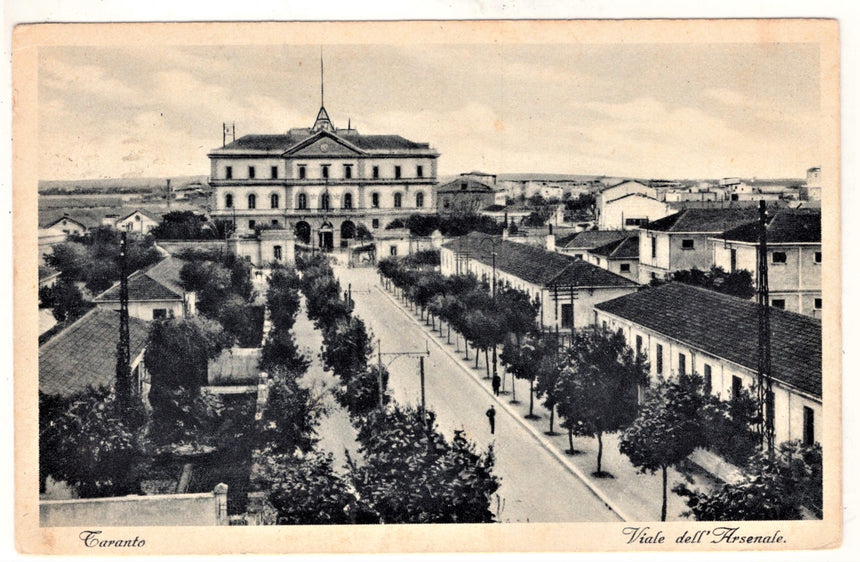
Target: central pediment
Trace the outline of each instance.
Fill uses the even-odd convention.
[[[363,155],[364,152],[347,142],[333,134],[325,132],[322,132],[313,136],[293,147],[284,153],[284,157],[309,157],[322,158],[330,156],[356,156]]]

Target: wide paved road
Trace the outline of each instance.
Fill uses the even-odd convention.
[[[426,396],[427,406],[436,412],[438,426],[450,439],[455,429],[464,429],[467,437],[483,450],[492,442],[496,455],[495,473],[501,478],[500,494],[502,507],[499,518],[507,522],[527,522],[619,521],[618,517],[603,504],[585,485],[539,444],[535,438],[512,416],[499,406],[485,388],[471,378],[452,358],[430,342],[430,356],[425,358]],[[356,314],[362,318],[382,344],[383,361],[391,373],[390,387],[397,402],[417,404],[421,401],[417,357],[386,357],[387,352],[424,350],[428,336],[418,324],[381,292],[376,271],[370,268],[350,269],[336,266],[335,271],[344,290],[351,282]],[[496,434],[491,436],[485,412],[491,404],[496,404]]]

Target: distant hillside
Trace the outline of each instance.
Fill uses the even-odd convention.
[[[117,178],[111,179],[59,180],[40,180],[38,190],[40,194],[45,195],[70,194],[70,193],[85,194],[136,193],[150,193],[154,191],[165,189],[167,178]],[[207,184],[208,176],[200,175],[198,176],[183,176],[171,177],[171,187],[175,189],[196,182]]]

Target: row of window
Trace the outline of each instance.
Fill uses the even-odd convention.
[[[814,429],[814,410],[804,405],[803,410],[803,443],[810,446],[815,442]],[[771,423],[775,418],[775,399],[773,391],[768,391],[765,402],[765,419]],[[710,394],[712,390],[712,366],[705,362],[703,371],[704,391]],[[656,344],[655,361],[654,365],[657,374],[663,374],[663,348],[662,344]],[[742,393],[743,387],[743,379],[736,375],[732,375],[732,381],[731,398],[739,397]],[[687,374],[686,356],[683,352],[678,353],[678,374],[683,375]],[[641,353],[643,343],[641,336],[636,335],[636,353]]]
[[[297,209],[301,210],[308,209],[308,198],[306,194],[302,193],[297,196]],[[353,195],[347,192],[343,197],[341,209],[353,209]],[[320,198],[320,209],[327,210],[331,208],[331,202],[329,194],[323,194]],[[247,197],[247,209],[257,209],[257,198],[256,194],[249,194]],[[419,208],[423,208],[425,204],[425,194],[420,192],[415,194],[415,207]],[[280,208],[280,198],[278,194],[270,194],[270,208],[275,209]],[[395,193],[393,199],[393,204],[394,208],[401,208],[403,205],[403,193]],[[380,208],[380,197],[379,193],[371,193],[371,208]],[[228,193],[224,197],[225,208],[233,208],[234,204],[233,195]]]
[[[353,164],[343,164],[342,179],[353,179]],[[320,177],[327,180],[330,176],[331,164],[322,164],[320,167]],[[306,179],[308,166],[303,164],[298,164],[298,179]],[[248,166],[247,171],[247,179],[257,179],[257,166]],[[279,170],[278,166],[270,166],[270,179],[279,179]],[[424,178],[424,165],[416,165],[415,178]],[[396,165],[394,169],[393,179],[402,179],[402,166]],[[233,179],[233,166],[225,166],[225,179]],[[372,179],[380,179],[380,166],[372,166]]]
[[[786,299],[771,299],[771,306],[775,308],[784,309],[786,308]],[[822,310],[822,302],[823,304],[822,298],[814,298],[814,310]]]
[[[257,221],[252,219],[248,221],[248,230],[255,230],[257,225]],[[379,219],[372,219],[372,229],[378,229],[380,225]],[[280,227],[280,221],[277,219],[271,219],[271,226],[276,227]],[[279,248],[277,245],[275,248]],[[232,224],[232,221],[229,223]]]
[[[775,251],[771,253],[771,260],[773,264],[785,264],[787,261],[787,252]],[[695,250],[695,243],[694,239],[681,239],[681,248],[684,250]],[[655,237],[651,237],[651,257],[656,259],[657,249],[657,241]],[[736,268],[736,250],[731,248],[731,271],[734,272]],[[820,264],[822,260],[822,252],[818,251],[814,253],[814,263]]]

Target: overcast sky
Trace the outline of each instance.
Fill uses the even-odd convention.
[[[663,178],[770,177],[803,177],[807,168],[819,164],[821,142],[818,47],[814,44],[672,45],[515,45],[325,46],[325,105],[336,127],[351,125],[366,134],[398,134],[417,142],[429,142],[440,154],[439,175],[469,171],[572,173]],[[208,151],[221,145],[221,122],[235,122],[237,135],[281,132],[311,125],[320,105],[318,46],[157,47],[143,49],[42,47],[40,51],[39,88],[40,179],[69,179],[209,174]]]

